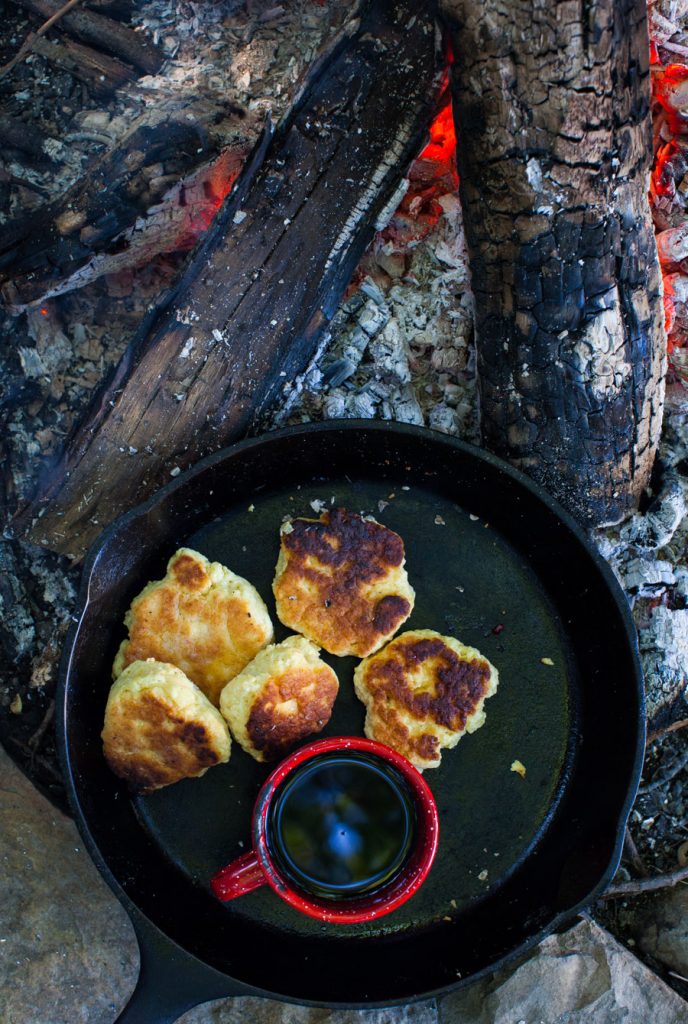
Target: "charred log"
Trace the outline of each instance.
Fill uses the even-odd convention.
[[[87,0],[84,6],[97,12],[119,20],[125,21],[131,18],[134,9],[133,0]]]
[[[66,289],[63,285],[156,202],[170,185],[170,178],[181,178],[212,154],[205,125],[187,113],[176,115],[157,113],[143,115],[112,150],[104,155],[66,193],[25,217],[4,226],[0,244],[0,283],[4,300],[9,307],[18,310]],[[156,179],[147,170],[167,163],[167,172]]]
[[[599,524],[618,521],[634,509],[648,481],[661,427],[665,349],[661,280],[647,196],[652,149],[646,0],[595,0],[542,7],[527,0],[490,0],[480,6],[466,0],[443,0],[456,56],[452,76],[462,200],[475,296],[482,431],[485,445],[535,477],[582,522]]]
[[[137,79],[137,72],[130,66],[115,58],[65,38],[62,43],[48,41],[43,38],[36,38],[32,41],[31,49],[61,69],[67,71],[87,86],[94,97],[105,98],[127,83]]]
[[[63,16],[55,26],[56,30],[67,33],[86,44],[97,49],[102,49],[124,62],[138,68],[143,74],[155,74],[159,71],[164,59],[163,55],[151,40],[131,28],[100,13],[84,8],[76,8]],[[38,16],[44,21],[53,16],[63,5],[62,0],[14,0],[14,3]]]
[[[289,116],[281,123],[265,153],[259,148],[193,257],[175,293],[143,327],[59,459],[43,480],[37,497],[16,521],[33,541],[78,558],[107,523],[186,466],[246,432],[259,415],[309,363],[380,217],[398,188],[402,173],[422,144],[441,89],[432,17],[410,0],[371,3],[361,21],[354,22],[325,60],[316,62]]]

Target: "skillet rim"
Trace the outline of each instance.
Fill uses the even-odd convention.
[[[56,691],[56,732],[58,753],[68,799],[77,826],[91,858],[132,921],[143,956],[146,939],[145,930],[150,929],[200,967],[224,977],[238,989],[234,994],[252,994],[299,1005],[350,1008],[380,1008],[410,1004],[449,993],[472,984],[530,950],[547,936],[553,934],[591,905],[612,879],[620,861],[623,845],[623,829],[635,800],[644,762],[646,733],[644,676],[640,659],[637,631],[628,600],[611,568],[581,525],[534,480],[491,452],[458,438],[421,426],[390,421],[358,419],[334,419],[294,425],[240,440],[200,459],[143,501],[118,517],[101,532],[84,557],[79,589],[69,629],[64,640]],[[291,436],[329,433],[335,434],[356,432],[393,433],[417,438],[486,464],[524,488],[570,531],[585,551],[600,576],[620,616],[633,669],[632,682],[637,702],[634,756],[625,796],[615,820],[615,841],[607,864],[596,885],[579,901],[554,915],[547,924],[498,959],[468,976],[414,995],[359,1003],[302,999],[257,987],[218,969],[172,938],[144,913],[118,882],[91,834],[86,813],[82,809],[78,788],[68,752],[67,696],[75,643],[90,602],[91,581],[100,554],[118,532],[190,483],[210,467],[273,440],[288,440]]]

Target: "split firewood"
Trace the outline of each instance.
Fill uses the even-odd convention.
[[[482,433],[485,445],[530,474],[582,521],[591,525],[618,522],[635,508],[649,481],[662,423],[666,346],[660,270],[647,195],[652,154],[647,0],[596,0],[566,7],[566,17],[555,16],[551,7],[494,0],[442,0],[457,57],[452,72],[460,187],[475,302]]]
[[[107,98],[119,88],[129,82],[135,81],[138,76],[133,68],[119,60],[69,39],[65,39],[60,43],[40,38],[32,40],[31,50],[86,84],[94,97]]]
[[[15,530],[25,530],[31,540],[78,558],[107,523],[189,465],[245,433],[309,363],[368,242],[395,204],[403,173],[423,144],[442,86],[432,16],[412,0],[374,0],[360,20],[350,24],[326,60],[316,62],[289,115],[280,124],[272,140],[259,147],[192,258],[176,290],[143,327],[56,462],[43,476],[36,499],[15,519]]]
[[[62,16],[56,28],[71,35],[92,47],[105,50],[127,64],[132,65],[145,74],[156,74],[160,69],[164,60],[163,54],[145,35],[135,32],[132,28],[95,11],[80,7]],[[12,0],[16,4],[45,20],[55,14],[63,5],[61,0]]]
[[[212,152],[205,127],[189,110],[176,113],[146,112],[112,150],[104,154],[66,193],[23,218],[5,225],[0,240],[0,282],[4,299],[15,311],[48,296],[68,289],[62,284],[90,262],[162,197],[172,180],[181,180]],[[160,175],[159,165],[168,163],[169,174]],[[125,240],[119,246],[119,258],[129,248]],[[136,259],[130,259],[126,265],[135,265]]]

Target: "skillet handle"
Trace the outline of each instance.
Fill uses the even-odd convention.
[[[230,996],[246,995],[251,991],[187,953],[165,936],[133,907],[129,905],[127,910],[134,926],[140,951],[140,972],[136,986],[128,1002],[113,1024],[172,1024],[189,1009],[203,1002]]]

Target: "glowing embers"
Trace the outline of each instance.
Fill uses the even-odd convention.
[[[456,148],[456,137],[453,118],[451,99],[449,100],[440,111],[430,126],[430,141],[420,155],[419,160],[431,160],[440,165],[445,165],[448,172],[452,175],[456,174],[455,158]]]
[[[666,113],[670,129],[675,134],[688,134],[688,67],[681,64],[671,64],[661,69],[656,69],[653,78],[653,89],[654,97],[660,104]]]
[[[179,234],[175,248],[184,251],[193,247],[199,238],[209,227],[233,186],[240,172],[244,155],[227,149],[212,164],[207,165],[179,188],[178,205],[184,212],[179,228]]]
[[[672,369],[682,377],[680,365],[688,336],[688,141],[685,137],[688,133],[688,67],[677,64],[670,64],[664,67],[657,65],[653,68],[653,95],[658,104],[655,109],[654,129],[655,143],[655,163],[652,171],[649,196],[656,233],[657,247],[664,280],[665,323]]]

